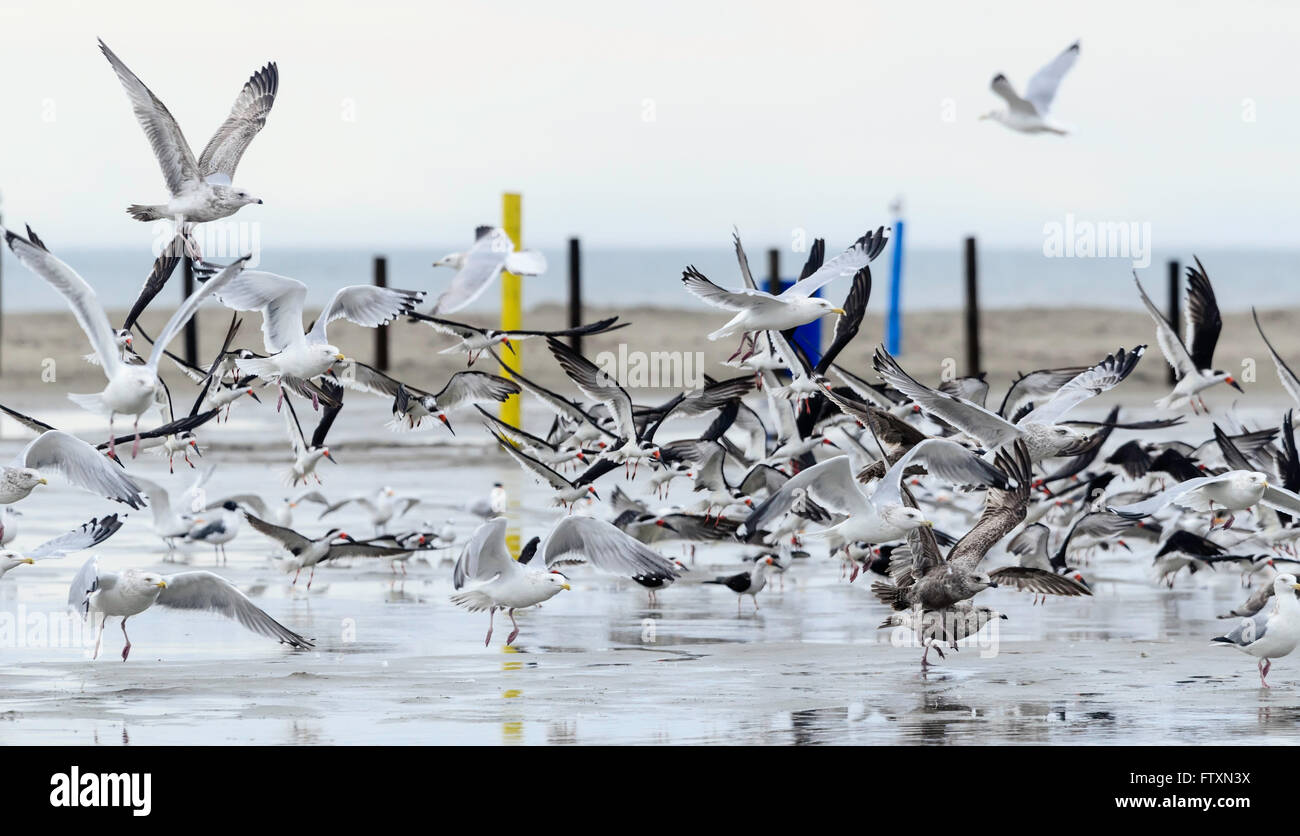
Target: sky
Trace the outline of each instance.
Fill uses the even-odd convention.
[[[224,117],[245,79],[268,59],[279,62],[281,89],[267,124],[241,162],[235,181],[266,202],[240,211],[239,220],[260,224],[262,244],[330,248],[468,243],[475,225],[499,221],[502,191],[523,193],[525,245],[554,246],[577,234],[590,246],[726,246],[734,224],[755,249],[823,235],[834,249],[892,218],[888,206],[901,194],[913,243],[944,248],[973,233],[991,247],[1041,248],[1045,225],[1074,218],[1106,223],[1149,223],[1156,245],[1292,248],[1300,219],[1295,158],[1300,132],[1300,4],[1255,2],[923,3],[896,2],[686,3],[332,3],[109,4],[0,0],[0,76],[6,79],[0,139],[0,191],[6,224],[31,223],[52,245],[128,247],[152,241],[150,229],[125,215],[126,204],[162,202],[163,180],[123,91],[95,44],[101,36],[173,112],[197,153]],[[1002,104],[987,88],[992,75],[1003,71],[1021,91],[1030,75],[1077,38],[1081,57],[1056,96],[1053,118],[1076,129],[1069,137],[1019,135],[977,116]]]

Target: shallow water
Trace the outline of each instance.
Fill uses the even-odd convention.
[[[229,578],[282,623],[317,640],[316,650],[292,652],[215,615],[151,610],[128,623],[134,649],[129,663],[120,661],[121,635],[115,618],[106,631],[103,655],[92,663],[82,645],[35,647],[0,629],[0,743],[529,743],[1268,743],[1300,740],[1300,670],[1292,658],[1275,663],[1271,691],[1260,689],[1253,658],[1207,641],[1233,623],[1215,618],[1245,598],[1236,569],[1181,577],[1173,590],[1158,587],[1149,576],[1150,552],[1097,554],[1087,570],[1096,597],[1032,604],[1031,595],[991,589],[978,599],[1010,616],[923,674],[918,647],[896,645],[865,577],[850,585],[819,548],[759,596],[759,612],[726,589],[697,581],[740,568],[741,546],[700,547],[692,572],[650,605],[637,585],[575,569],[572,590],[519,617],[522,633],[513,648],[502,647],[510,622],[499,616],[491,648],[482,646],[488,617],[451,606],[450,560],[411,561],[405,578],[381,564],[325,567],[308,591],[273,567],[269,542],[247,529],[229,546],[229,566],[216,567],[206,547],[184,556],[190,567],[161,563],[164,550],[148,528],[148,511],[133,513],[123,530],[97,550],[104,568],[212,569]],[[326,495],[341,496],[385,485],[424,497],[409,521],[455,519],[463,538],[477,521],[451,509],[505,481],[523,539],[545,532],[551,520],[545,493],[500,456],[457,456],[455,449],[403,451],[340,447],[343,466],[323,470]],[[0,620],[62,612],[69,580],[85,554],[16,569],[0,580]],[[24,502],[18,546],[30,546],[114,505],[57,485]],[[274,477],[284,463],[278,450],[208,452],[221,463],[208,492],[213,498]],[[369,525],[353,511],[319,522],[302,506],[294,523],[309,534],[337,524],[360,538]],[[182,491],[193,473],[184,467],[167,483]],[[939,515],[939,528],[960,529],[959,517]],[[139,471],[157,478],[160,466],[152,461]],[[287,493],[267,482],[268,499]],[[999,550],[989,565],[1007,562]]]

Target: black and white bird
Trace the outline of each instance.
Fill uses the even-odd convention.
[[[311,538],[287,527],[275,525],[250,514],[245,514],[250,526],[255,530],[280,544],[289,555],[280,565],[284,570],[294,572],[293,584],[297,583],[302,568],[310,568],[307,590],[311,588],[316,568],[322,561],[353,557],[378,558],[392,558],[406,554],[406,549],[399,547],[389,547],[356,541],[338,528],[331,529],[320,537]]]
[[[749,595],[753,603],[754,611],[758,612],[760,608],[757,602],[757,596],[766,586],[768,572],[775,566],[775,560],[769,556],[755,561],[754,566],[748,571],[704,581],[707,584],[725,585],[730,590],[737,594],[737,615],[741,615],[741,603],[745,595]]]
[[[242,514],[238,505],[232,501],[226,501],[221,507],[220,515],[215,519],[197,518],[186,535],[187,542],[203,543],[213,546],[215,554],[220,564],[227,562],[225,546],[236,537],[239,531]]]
[[[1231,373],[1213,368],[1213,357],[1222,327],[1222,319],[1212,285],[1199,259],[1195,259],[1195,267],[1187,267],[1187,298],[1184,337],[1180,340],[1173,326],[1152,302],[1134,272],[1134,279],[1143,302],[1156,325],[1157,343],[1176,376],[1177,382],[1173,390],[1155,402],[1159,408],[1174,410],[1190,405],[1194,412],[1210,412],[1199,393],[1220,382],[1226,383],[1239,391],[1243,391]]]
[[[439,354],[461,353],[467,355],[467,365],[472,366],[481,354],[498,345],[503,346],[513,354],[517,354],[515,343],[538,337],[554,338],[576,336],[591,336],[626,327],[631,323],[614,324],[619,320],[617,316],[573,328],[552,331],[484,328],[428,315],[412,312],[409,316],[411,321],[426,324],[439,333],[455,337],[457,342],[439,351]]]

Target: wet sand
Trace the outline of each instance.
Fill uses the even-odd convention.
[[[230,565],[216,568],[211,550],[201,547],[184,559],[228,577],[282,623],[317,640],[316,650],[293,652],[214,615],[152,610],[129,622],[134,654],[124,664],[116,619],[106,631],[103,656],[91,663],[84,647],[0,647],[0,744],[476,743],[980,743],[1184,744],[1297,742],[1300,736],[1300,657],[1274,665],[1271,692],[1260,689],[1253,658],[1207,641],[1232,624],[1214,618],[1245,598],[1235,569],[1181,577],[1173,590],[1157,587],[1149,573],[1150,553],[1100,553],[1087,569],[1096,597],[1032,604],[1031,596],[1001,589],[982,592],[979,602],[1009,614],[993,640],[987,633],[922,674],[917,646],[895,646],[865,577],[850,585],[820,549],[760,595],[757,614],[746,599],[739,617],[733,593],[698,581],[740,569],[741,546],[700,548],[694,569],[650,607],[640,586],[577,569],[572,590],[519,617],[523,632],[513,648],[503,648],[509,620],[499,619],[491,648],[482,646],[488,617],[451,606],[450,561],[412,562],[404,579],[382,565],[323,568],[309,593],[271,565],[269,543],[246,528],[229,547]],[[324,470],[326,495],[340,496],[385,484],[426,498],[411,520],[455,520],[463,538],[476,522],[453,508],[504,480],[524,540],[550,526],[544,493],[502,457],[475,453],[465,462],[452,447],[413,457],[399,451],[342,447],[343,466]],[[18,568],[0,580],[0,616],[62,611],[69,581],[85,555]],[[56,484],[24,503],[19,545],[36,543],[114,505]],[[150,566],[167,573],[187,568],[161,562],[164,549],[147,527],[148,511],[133,513],[123,530],[97,550],[106,569]],[[214,497],[272,477],[284,463],[278,449],[210,449],[207,460],[222,461],[208,493]],[[169,480],[162,465],[148,461],[139,470],[182,491],[191,477],[188,467]],[[340,513],[335,523],[365,536],[368,526],[356,513]],[[304,506],[294,524],[310,532],[327,527]],[[275,499],[288,491],[268,483],[264,495]],[[960,528],[959,520],[939,516],[939,527]],[[12,455],[13,440],[0,443],[0,455]],[[1009,562],[999,548],[989,565]]]

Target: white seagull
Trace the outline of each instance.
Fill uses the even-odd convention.
[[[450,314],[465,308],[477,299],[503,271],[518,275],[535,276],[544,274],[547,269],[546,260],[540,252],[533,250],[516,251],[512,239],[503,229],[488,226],[481,226],[476,229],[476,241],[465,253],[452,253],[434,262],[433,267],[447,266],[458,270],[447,290],[438,297],[432,308],[433,314]]]
[[[1046,132],[1062,135],[1070,133],[1065,127],[1048,119],[1048,113],[1059,86],[1066,73],[1075,65],[1079,52],[1079,42],[1076,41],[1031,77],[1023,99],[1003,74],[996,75],[991,82],[991,90],[1007,103],[1007,109],[990,111],[979,118],[996,121],[1013,130],[1024,133],[1039,133]]]
[[[308,286],[299,280],[263,271],[247,271],[226,285],[217,296],[223,305],[237,311],[256,311],[261,313],[265,349],[269,356],[240,359],[237,364],[242,372],[281,383],[281,399],[284,385],[317,378],[346,357],[328,341],[327,327],[330,322],[344,318],[363,327],[380,327],[409,312],[423,297],[423,291],[407,291],[363,285],[346,286],[336,291],[308,332],[303,331],[303,315]],[[204,263],[202,272],[207,274],[218,267]]]
[[[153,407],[165,390],[158,374],[158,367],[167,346],[180,332],[204,301],[239,276],[249,256],[244,256],[224,268],[183,302],[159,333],[145,365],[123,363],[117,339],[103,308],[91,286],[69,266],[51,254],[42,241],[28,228],[28,239],[4,229],[6,242],[20,262],[64,296],[97,355],[108,382],[103,392],[92,394],[70,394],[69,398],[84,409],[109,416],[110,454],[115,453],[113,418],[116,414],[133,416],[137,433],[132,456],[139,450],[138,424],[140,416]]]
[[[143,506],[144,499],[139,488],[121,467],[84,441],[62,431],[51,430],[43,433],[24,447],[9,465],[0,466],[0,504],[11,504],[26,498],[36,486],[49,484],[42,472],[55,471],[78,487],[126,504],[135,510]]]
[[[546,601],[563,590],[572,589],[564,575],[556,571],[533,570],[515,560],[507,550],[505,538],[507,523],[506,518],[496,518],[480,525],[471,536],[454,568],[453,577],[454,589],[461,590],[468,583],[474,584],[450,597],[451,602],[472,612],[488,610],[490,615],[489,625],[484,644],[488,646],[492,637],[494,614],[497,609],[505,609],[511,620],[513,629],[506,641],[507,646],[518,636],[519,628],[514,616],[515,610],[531,607]]]
[[[1237,628],[1225,635],[1214,638],[1213,642],[1229,644],[1259,659],[1258,666],[1262,687],[1269,688],[1266,678],[1271,666],[1271,660],[1290,654],[1300,642],[1300,603],[1297,599],[1295,592],[1300,586],[1295,575],[1284,573],[1275,576],[1272,586],[1276,603],[1270,612],[1262,610],[1252,617],[1244,618]]]
[[[165,205],[131,205],[127,211],[136,220],[148,222],[166,218],[174,218],[178,225],[211,221],[229,216],[245,205],[264,202],[232,184],[234,172],[244,152],[265,123],[278,89],[278,68],[273,61],[248,78],[227,118],[210,140],[197,160],[170,111],[101,40],[99,45],[121,82],[162,170],[171,197]]]
[[[97,558],[92,556],[79,570],[70,587],[68,601],[69,607],[86,619],[92,612],[103,617],[98,623],[93,658],[97,658],[101,649],[103,631],[107,617],[120,617],[125,643],[122,653],[123,662],[127,660],[132,646],[125,628],[126,621],[156,604],[167,608],[216,612],[237,621],[249,630],[299,649],[313,647],[313,642],[278,623],[227,580],[211,572],[194,571],[164,576],[131,568],[121,573],[99,571]]]

